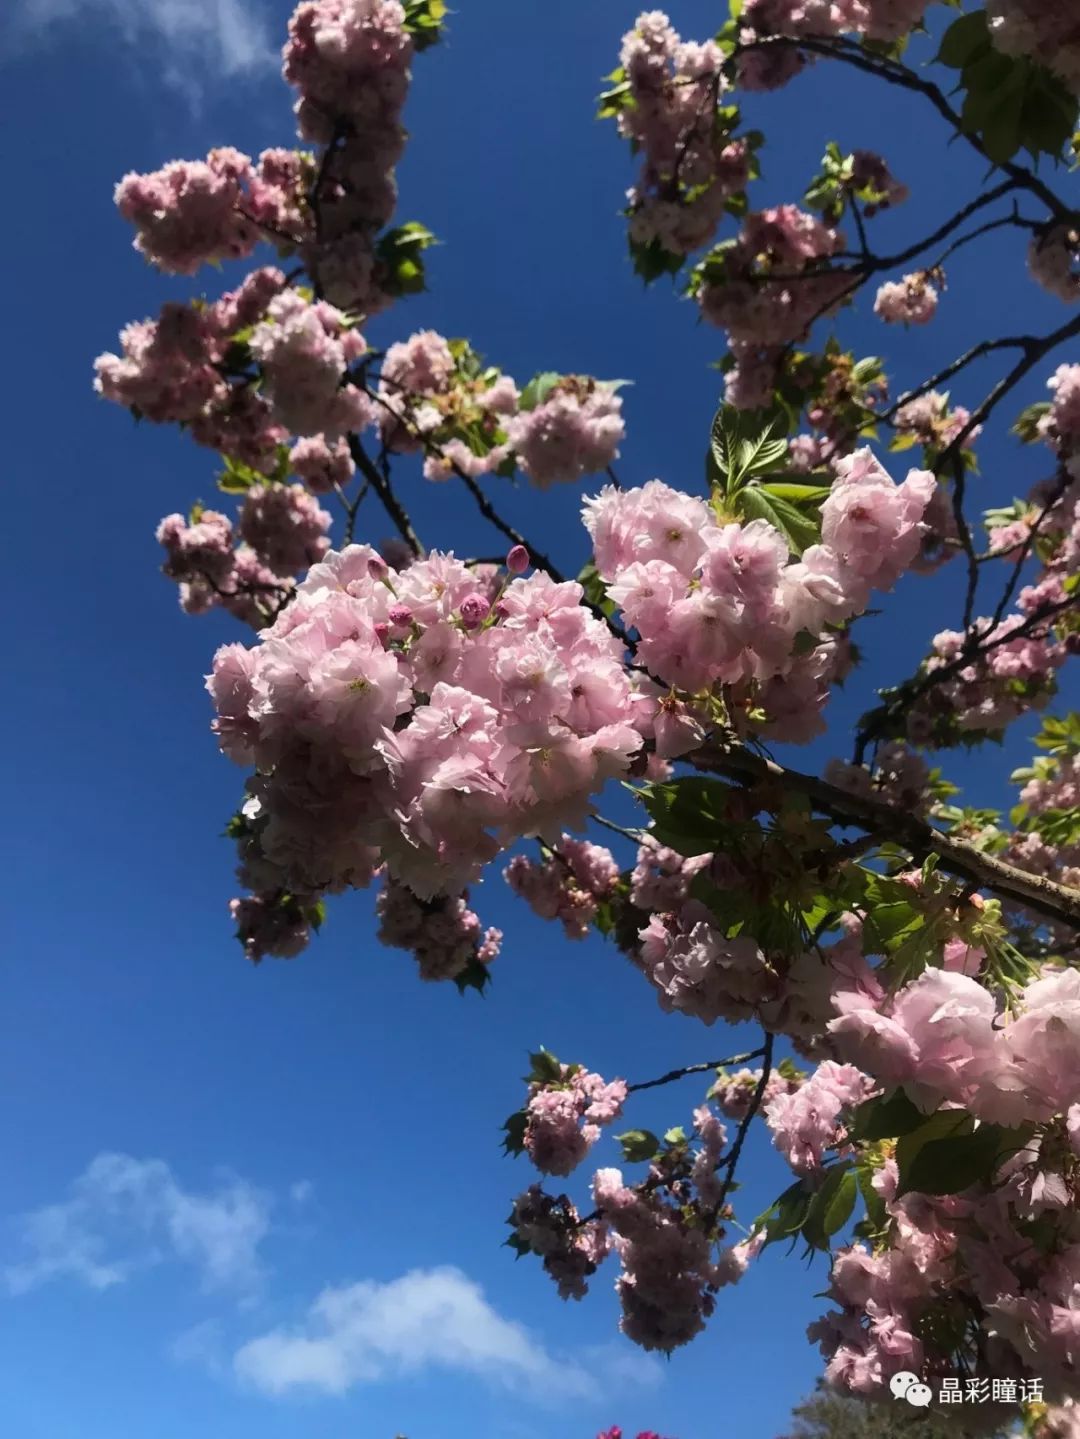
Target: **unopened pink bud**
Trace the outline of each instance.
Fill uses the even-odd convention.
[[[462,621],[466,629],[474,629],[479,627],[490,611],[490,603],[481,593],[473,592],[464,598],[461,603],[460,610]]]
[[[392,606],[389,611],[389,621],[394,628],[403,629],[412,625],[412,611],[407,605],[399,603]]]
[[[511,548],[506,559],[506,566],[511,574],[521,574],[530,566],[530,560],[528,551],[524,545],[517,544]]]
[[[370,577],[376,580],[380,580],[384,579],[388,572],[388,567],[385,561],[381,557],[373,556],[368,561],[367,566],[368,572]]]

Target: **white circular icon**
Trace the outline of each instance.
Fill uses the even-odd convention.
[[[932,1397],[932,1392],[929,1386],[921,1382],[916,1382],[907,1389],[905,1396],[909,1404],[918,1407],[926,1407],[930,1405]]]
[[[900,1399],[906,1397],[911,1386],[919,1384],[919,1376],[910,1371],[900,1371],[892,1376],[890,1380],[890,1388],[894,1398]]]

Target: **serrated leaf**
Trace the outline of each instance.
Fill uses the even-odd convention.
[[[792,483],[781,481],[762,481],[759,487],[777,498],[797,504],[812,504],[826,499],[831,492],[831,485],[814,485],[803,483]]]
[[[561,1083],[563,1077],[561,1064],[558,1058],[542,1047],[537,1052],[530,1053],[529,1057],[531,1066],[527,1081],[542,1084]]]
[[[771,493],[762,485],[748,484],[739,491],[735,501],[736,507],[742,517],[748,520],[764,519],[784,537],[793,553],[798,557],[807,548],[820,540],[820,520],[806,513],[788,501]]]
[[[641,792],[642,802],[653,822],[652,835],[661,843],[688,857],[714,851],[725,827],[728,787],[721,782],[698,776],[689,776],[660,785],[653,785]]]
[[[514,1155],[518,1155],[524,1151],[524,1142],[528,1119],[527,1110],[521,1109],[508,1117],[503,1126],[504,1136],[503,1144],[505,1153]]]

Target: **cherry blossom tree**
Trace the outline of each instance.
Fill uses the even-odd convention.
[[[1058,703],[1065,667],[1080,649],[1080,355],[1080,210],[1075,207],[1080,22],[1062,0],[1000,0],[954,15],[927,0],[736,0],[713,34],[683,39],[659,10],[641,14],[625,33],[598,111],[637,156],[626,212],[629,252],[644,282],[671,281],[725,338],[723,402],[702,424],[704,484],[621,486],[614,466],[626,441],[619,381],[542,370],[520,385],[463,340],[408,328],[382,351],[363,338],[368,321],[423,288],[431,231],[396,214],[403,103],[446,25],[443,0],[303,0],[291,19],[283,57],[301,145],[250,157],[230,148],[120,180],[115,199],[143,258],[167,276],[250,260],[240,284],[129,325],[95,367],[98,392],[149,422],[176,425],[218,459],[221,510],[195,506],[162,519],[163,570],[190,615],[221,607],[248,630],[215,654],[208,682],[219,747],[249,774],[228,831],[240,854],[233,922],[249,960],[300,955],[336,893],[377,883],[379,938],[413,955],[421,978],[483,991],[503,938],[473,909],[469,891],[494,865],[520,899],[574,942],[597,930],[628,958],[663,1010],[760,1034],[745,1051],[631,1082],[537,1050],[505,1143],[544,1176],[512,1201],[510,1248],[537,1257],[565,1299],[581,1300],[602,1264],[613,1272],[626,1336],[667,1353],[698,1336],[765,1246],[785,1240],[829,1256],[828,1296],[812,1332],[834,1391],[888,1402],[890,1377],[911,1370],[930,1382],[992,1372],[1016,1398],[944,1415],[961,1432],[1017,1419],[1046,1439],[1080,1429],[1080,717]],[[909,199],[884,157],[832,142],[797,200],[760,209],[754,187],[770,148],[741,111],[822,64],[897,88],[985,166],[984,183],[951,214],[913,216],[911,243],[889,254],[874,243],[874,216]],[[1002,230],[1020,233],[1032,282],[1065,306],[1053,329],[987,338],[896,395],[884,359],[844,349],[835,322],[858,302],[887,326],[933,326],[955,258]],[[962,608],[846,734],[827,730],[829,694],[857,665],[865,615],[943,564],[962,573]],[[994,741],[1036,709],[1043,723],[1010,814],[962,805],[947,773],[950,751]],[[499,492],[516,477],[539,490],[577,484],[592,559],[572,577],[503,516]],[[1027,497],[979,516],[971,500],[981,434],[1004,415],[1045,470]],[[630,1126],[615,1137],[623,1155],[571,1195],[563,1186],[642,1091],[696,1077],[705,1092],[665,1135]],[[478,559],[446,553],[418,520],[427,483],[455,485],[476,512]],[[788,1182],[758,1217],[736,1210],[737,1170],[752,1125],[769,1133]],[[835,758],[818,774],[774,753],[828,733]],[[992,383],[967,409],[945,388],[991,369]],[[1041,376],[1048,398],[1016,413],[1017,386]],[[396,534],[373,545],[368,513],[377,502]]]

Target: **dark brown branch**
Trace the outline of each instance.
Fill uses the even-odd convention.
[[[939,830],[917,816],[875,798],[851,794],[818,777],[804,774],[755,754],[741,746],[725,748],[705,746],[691,757],[696,767],[754,785],[767,781],[806,795],[813,807],[837,824],[879,834],[909,849],[917,858],[937,854],[943,870],[1057,922],[1080,927],[1080,892],[1028,873]]]
[[[394,494],[390,481],[379,469],[365,450],[359,437],[355,434],[349,434],[348,441],[351,455],[356,465],[377,495],[396,528],[415,556],[422,557],[425,553],[424,548],[414,530],[408,515]]]
[[[725,1172],[716,1206],[717,1212],[722,1210],[733,1183],[739,1158],[752,1121],[760,1108],[771,1075],[774,1038],[771,1033],[765,1032],[761,1053],[763,1057],[762,1071],[747,1110],[740,1123],[730,1151],[719,1167]]]

